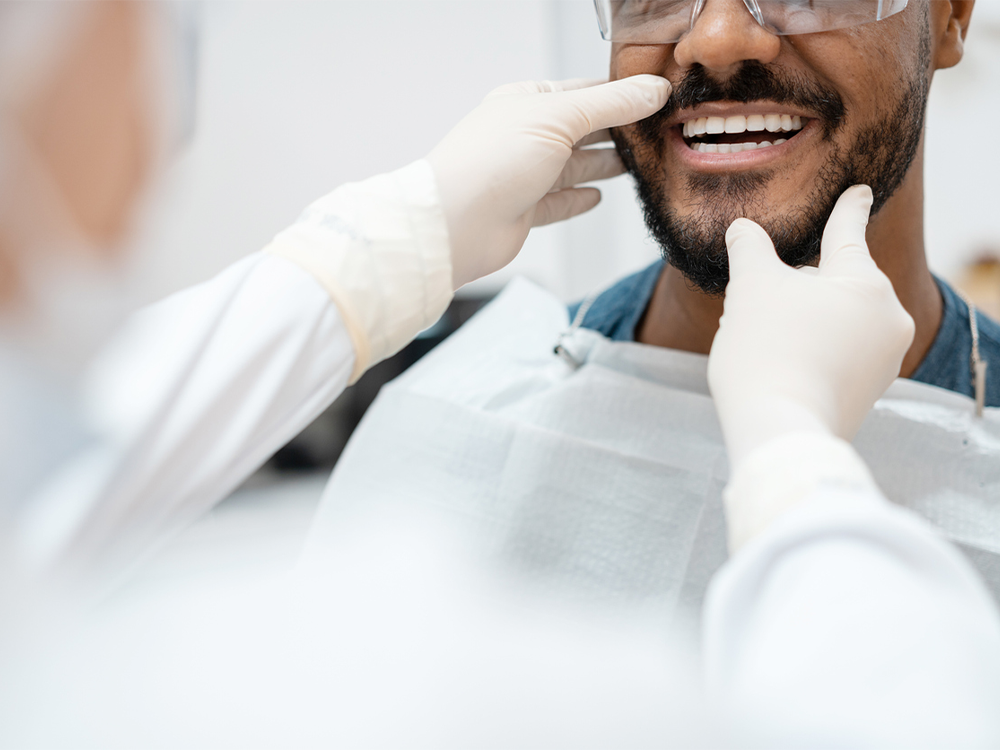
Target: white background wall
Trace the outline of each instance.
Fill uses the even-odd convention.
[[[933,267],[948,276],[987,249],[1000,256],[1000,147],[991,148],[983,144],[982,132],[993,123],[1000,123],[1000,2],[996,0],[978,0],[966,46],[966,55],[960,66],[937,74],[932,92],[928,129],[926,194],[927,208],[926,232],[929,258]]]
[[[504,82],[523,79],[606,75],[609,45],[600,38],[590,0],[262,0],[252,1],[208,0],[203,4],[197,102],[197,129],[192,143],[170,172],[150,234],[142,294],[151,299],[206,277],[264,244],[309,202],[341,183],[399,167],[421,156],[490,89]],[[964,64],[938,76],[929,123],[928,168],[928,245],[933,267],[947,274],[987,247],[1000,248],[999,149],[989,133],[1000,116],[1000,2],[980,0]],[[565,299],[575,298],[653,260],[658,251],[647,238],[627,177],[604,187],[605,202],[591,214],[569,224],[536,232],[513,267],[483,285],[495,288],[514,273],[529,275]]]

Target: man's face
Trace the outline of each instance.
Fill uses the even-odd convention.
[[[666,107],[654,117],[613,132],[620,155],[636,180],[649,227],[670,263],[707,294],[722,294],[729,277],[724,235],[732,221],[743,216],[760,223],[773,238],[780,257],[795,267],[817,261],[824,226],[840,194],[854,183],[873,187],[877,212],[899,187],[919,151],[929,86],[931,47],[926,3],[914,0],[905,11],[884,21],[847,29],[799,36],[774,37],[756,24],[741,0],[709,0],[694,29],[674,45],[614,44],[610,75],[615,79],[643,73],[662,74],[674,83],[674,93]],[[702,118],[725,118],[732,133],[711,134],[720,121]]]

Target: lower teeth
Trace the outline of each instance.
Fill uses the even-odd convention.
[[[749,151],[761,149],[779,145],[786,143],[788,139],[778,139],[772,143],[767,141],[758,144],[753,142],[741,144],[729,144],[699,143],[691,144],[691,149],[701,153],[722,154],[737,154],[745,151]]]

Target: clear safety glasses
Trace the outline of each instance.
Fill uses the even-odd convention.
[[[885,19],[907,8],[908,0],[741,0],[759,25],[772,34],[781,35],[799,35],[857,26]],[[724,0],[595,0],[602,35],[607,41],[646,44],[668,44],[678,42],[695,24],[708,2],[720,2]]]

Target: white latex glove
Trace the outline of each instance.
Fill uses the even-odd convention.
[[[452,130],[427,157],[435,174],[451,240],[453,285],[454,289],[506,266],[520,250],[530,229],[581,214],[597,205],[601,195],[595,188],[575,188],[579,184],[612,177],[623,172],[622,163],[613,149],[582,149],[578,147],[610,139],[607,129],[628,124],[652,115],[664,106],[672,90],[669,81],[656,75],[642,75],[607,83],[587,80],[515,83],[498,88]]]
[[[852,440],[872,406],[897,376],[914,334],[914,322],[897,299],[890,281],[876,266],[868,251],[865,234],[873,196],[868,186],[855,186],[842,195],[825,229],[818,268],[793,269],[780,261],[765,230],[747,219],[736,220],[727,233],[731,279],[727,288],[723,316],[710,354],[708,375],[734,472],[750,452],[770,441],[802,431]]]

